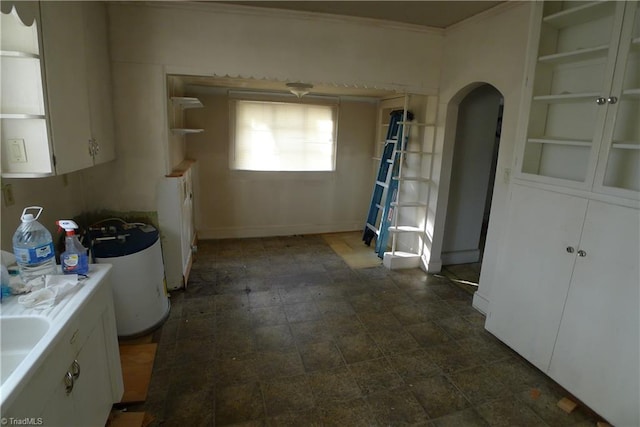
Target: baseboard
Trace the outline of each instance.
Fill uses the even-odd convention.
[[[442,270],[442,266],[443,264],[441,259],[431,260],[427,261],[424,255],[421,260],[420,267],[422,270],[428,273],[438,273]]]
[[[480,252],[479,248],[474,250],[469,250],[450,252],[443,252],[441,255],[443,265],[448,265],[465,264],[478,262],[480,259]]]
[[[251,226],[227,227],[214,228],[204,229],[198,228],[198,236],[199,240],[214,239],[241,238],[269,237],[276,236],[283,236],[345,232],[359,230],[363,229],[363,223],[356,223],[326,224],[311,224],[283,225],[252,227]]]
[[[474,308],[480,312],[485,315],[488,313],[489,301],[489,300],[478,291],[474,293],[472,305],[473,307]]]
[[[385,252],[383,258],[383,265],[390,270],[405,269],[415,268],[419,267],[421,257],[417,254],[408,253],[406,252],[397,251],[393,254],[390,252]]]

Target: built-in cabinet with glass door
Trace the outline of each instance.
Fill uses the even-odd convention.
[[[529,59],[524,88],[525,106],[515,165],[517,172],[509,187],[509,208],[486,320],[486,328],[613,425],[640,425],[640,275],[640,10],[636,1],[551,2],[533,4]]]
[[[523,178],[548,183],[637,199],[640,188],[640,48],[640,28],[636,2],[611,1],[582,3],[552,1],[539,8],[541,26],[533,36],[539,38],[534,67],[529,77],[532,81],[531,104],[523,155],[519,157],[519,169]]]

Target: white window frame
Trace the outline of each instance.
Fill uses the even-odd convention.
[[[244,93],[234,94],[230,93],[229,99],[230,135],[229,168],[233,171],[288,173],[292,172],[305,174],[312,173],[330,173],[336,171],[337,156],[338,101],[336,98],[311,96],[298,99],[292,100],[290,95],[270,95],[253,94],[249,95]],[[238,104],[245,102],[250,102],[272,104],[276,105],[280,104],[295,105],[299,105],[322,106],[330,109],[333,123],[332,133],[333,137],[331,152],[331,164],[330,168],[307,168],[287,167],[283,168],[253,167],[246,167],[243,165],[238,165],[236,157],[237,149],[236,136],[236,123]]]

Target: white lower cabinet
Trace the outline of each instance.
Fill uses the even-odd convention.
[[[103,286],[77,315],[48,354],[44,362],[35,373],[13,404],[2,414],[3,418],[18,420],[30,419],[31,424],[56,427],[64,426],[68,427],[105,426],[113,404],[121,400],[123,388],[111,287]]]
[[[580,247],[585,253],[577,259],[549,369],[549,375],[616,426],[636,426],[640,425],[640,304],[640,217],[637,210],[593,201],[589,201]]]
[[[614,425],[627,426],[640,425],[638,406],[640,399],[640,273],[638,265],[640,258],[640,210],[570,195],[513,184],[510,203],[511,207],[505,243],[500,258],[497,279],[493,286],[486,328],[521,355]]]

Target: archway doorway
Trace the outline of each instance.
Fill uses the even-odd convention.
[[[488,84],[483,84],[469,91],[460,102],[458,107],[448,199],[441,254],[444,273],[470,287],[477,287],[479,278],[490,213],[499,146],[503,107],[503,96],[496,88]]]

